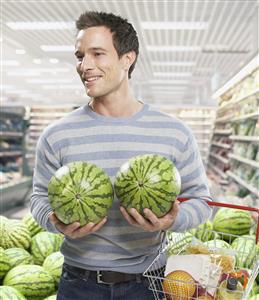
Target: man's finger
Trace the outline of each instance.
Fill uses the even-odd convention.
[[[129,223],[132,225],[137,225],[136,221],[129,215],[125,208],[121,206],[120,209],[121,212],[124,217],[128,222]]]
[[[145,208],[147,209],[144,209],[144,212],[146,217],[152,224],[153,225],[155,226],[159,224],[159,220],[157,216],[149,209]]]

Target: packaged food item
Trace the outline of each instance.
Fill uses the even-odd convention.
[[[235,278],[233,277],[229,277],[229,278],[225,280],[221,283],[219,288],[218,291],[217,300],[241,300],[243,295],[243,291],[244,291],[242,284]]]

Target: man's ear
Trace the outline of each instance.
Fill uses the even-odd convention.
[[[135,59],[136,59],[136,55],[135,51],[131,51],[126,53],[123,55],[123,66],[126,72],[127,71],[128,71],[133,63],[134,63]]]

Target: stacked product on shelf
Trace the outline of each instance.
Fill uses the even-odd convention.
[[[76,108],[72,106],[34,106],[30,108],[30,125],[27,138],[28,139],[27,156],[29,164],[29,167],[32,172],[34,166],[35,156],[35,150],[38,139],[43,130],[50,124],[64,116],[68,113]]]
[[[25,136],[27,127],[26,112],[26,108],[19,106],[2,106],[0,113],[0,129],[1,133],[0,144],[0,178],[1,188],[0,186],[1,195],[2,209],[4,210],[8,207],[16,205],[19,202],[23,202],[31,186],[31,178],[29,174],[25,157]]]
[[[205,165],[207,164],[209,151],[209,146],[213,130],[214,121],[215,117],[215,107],[208,107],[202,106],[196,107],[192,106],[188,107],[164,107],[166,106],[160,108],[161,110],[178,118],[182,120],[192,131],[197,141],[202,158]]]
[[[243,197],[250,195],[258,206],[259,190],[259,144],[259,73],[258,54],[254,59],[249,62],[237,75],[228,82],[219,90],[214,94],[219,102],[219,106],[217,113],[214,132],[210,150],[210,168],[219,175],[221,179],[230,181],[235,183],[237,187],[236,193],[239,197]]]

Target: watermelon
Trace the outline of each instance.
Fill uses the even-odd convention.
[[[6,254],[9,260],[9,262],[12,268],[18,265],[32,264],[33,263],[33,259],[30,253],[25,250],[26,249],[20,248],[10,248],[5,250],[5,254]]]
[[[145,155],[140,155],[132,158],[121,166],[121,167],[117,173],[115,179],[114,187],[117,198],[120,200],[120,204],[129,211],[131,208],[135,208],[138,212],[144,216],[144,209],[148,208],[158,217],[164,216],[172,207],[172,205],[180,192],[181,185],[181,181],[179,173],[172,161],[162,156],[153,154],[147,154]]]
[[[9,258],[5,253],[3,248],[1,246],[0,249],[0,279],[4,277],[7,272],[11,269],[11,265],[9,259]]]
[[[259,300],[259,294],[255,295],[254,295],[248,298],[247,300]]]
[[[196,228],[191,229],[189,232],[193,234],[195,237],[204,242],[210,240],[214,238],[216,233],[212,231],[213,227],[212,222],[209,220],[203,224],[201,224]]]
[[[0,286],[0,300],[26,300],[26,298],[16,289],[10,286]]]
[[[236,236],[240,236],[243,235],[248,234],[252,225],[252,219],[250,213],[247,211],[229,208],[220,208],[217,212],[214,218],[213,223],[213,230],[218,231],[216,232],[222,233],[222,238],[230,243],[234,240]]]
[[[50,296],[44,299],[45,300],[56,300],[57,299],[57,295],[53,295],[51,296]]]
[[[48,232],[41,232],[37,234],[32,238],[31,247],[31,253],[33,257],[34,263],[37,265],[42,265],[46,257],[50,255],[52,253],[60,250],[61,245],[63,241],[63,238],[58,234],[56,234]]]
[[[25,224],[18,220],[13,220],[5,218],[7,217],[0,216],[0,237],[1,235],[0,243],[0,247],[6,249],[14,247],[17,247],[27,249],[29,248],[31,241],[31,237],[29,232]]]
[[[51,275],[40,266],[34,265],[21,265],[15,267],[8,272],[4,279],[4,285],[11,286],[15,288],[29,300],[40,300],[45,298],[51,295],[55,292],[55,285],[54,280]]]
[[[255,259],[256,253],[255,240],[255,236],[244,235],[235,239],[231,245],[232,249],[236,249],[237,253],[236,255],[237,261],[236,263],[239,268],[245,267],[243,268],[252,268]]]
[[[79,162],[73,162],[59,168],[50,180],[48,187],[48,195],[50,202],[52,208],[59,220],[66,224],[70,224],[74,222],[79,221],[82,226],[90,222],[97,223],[107,215],[108,211],[112,205],[113,199],[113,189],[112,184],[107,174],[99,167],[89,162],[77,161]]]
[[[61,252],[57,251],[58,252],[55,252],[46,257],[42,266],[47,271],[52,275],[55,281],[56,285],[58,285],[59,281],[61,276],[63,263],[64,261],[64,257]]]
[[[216,248],[217,249],[227,249],[231,248],[231,245],[226,242],[226,241],[218,239],[214,239],[216,240],[212,240],[205,242],[204,243],[204,244],[207,248],[212,249]]]
[[[167,249],[167,254],[168,256],[173,255],[177,255],[184,251],[187,245],[191,243],[193,239],[193,235],[191,233],[187,232],[183,233],[179,233],[175,232],[167,231],[167,244],[168,242]]]
[[[31,236],[33,236],[38,233],[44,231],[44,230],[36,221],[31,214],[32,213],[29,213],[23,217],[22,221],[27,227],[29,231]]]

